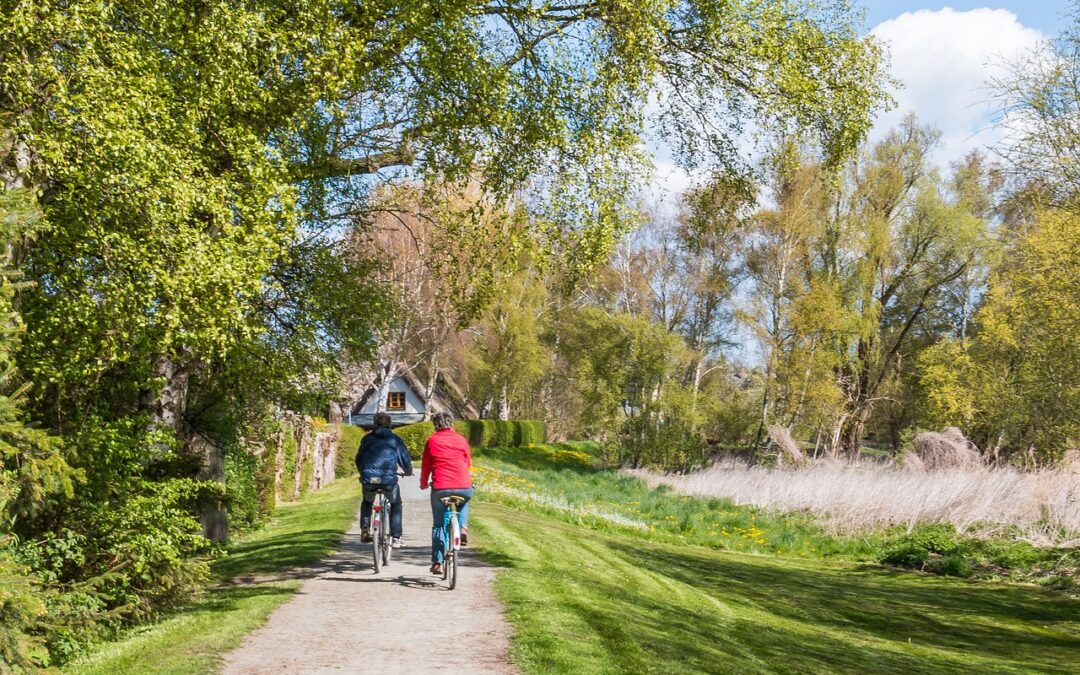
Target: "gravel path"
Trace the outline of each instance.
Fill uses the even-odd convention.
[[[496,570],[465,549],[459,569],[457,588],[451,592],[441,578],[429,574],[431,515],[428,493],[419,491],[417,477],[403,478],[405,548],[394,550],[392,562],[377,575],[373,571],[371,545],[361,544],[358,524],[346,534],[339,552],[301,576],[308,577],[294,597],[271,615],[266,625],[246,637],[241,647],[226,655],[223,674],[367,672],[400,673],[516,673],[508,658],[510,630],[492,588]]]

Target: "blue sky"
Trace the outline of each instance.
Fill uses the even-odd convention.
[[[955,0],[951,2],[932,2],[912,0],[854,0],[857,4],[867,10],[867,25],[871,27],[906,12],[922,9],[937,10],[947,6],[958,11],[965,11],[985,7],[1006,9],[1014,13],[1024,25],[1034,28],[1046,34],[1056,34],[1062,23],[1062,17],[1069,9],[1071,3],[1064,0],[1005,0],[994,2],[983,0]]]

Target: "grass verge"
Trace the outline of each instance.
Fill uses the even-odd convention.
[[[820,672],[947,673],[951,672],[1066,673],[1080,661],[1080,601],[1030,587],[978,583],[900,572],[854,563],[732,553],[578,526],[500,504],[485,503],[473,521],[490,559],[509,568],[498,577],[497,590],[516,629],[513,658],[528,673],[693,673]]]
[[[275,579],[282,572],[318,561],[330,553],[353,521],[361,497],[354,478],[343,478],[295,503],[279,506],[264,528],[244,536],[230,545],[226,556],[214,562],[212,568],[217,585],[191,606],[154,624],[131,630],[121,640],[101,644],[85,656],[67,666],[63,672],[84,674],[147,673],[204,673],[213,671],[224,653],[238,645],[246,634],[263,624],[271,612],[286,600],[299,586],[300,581]]]

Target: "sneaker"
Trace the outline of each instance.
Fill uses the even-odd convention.
[[[468,545],[468,533],[467,528],[462,528],[460,532],[460,542],[462,546]]]
[[[390,546],[393,548],[398,549],[403,547],[403,540],[399,537],[395,537],[391,539]]]
[[[367,530],[361,531],[361,543],[372,543],[373,539],[371,532]]]
[[[442,565],[439,563],[433,563],[430,568],[430,573],[434,575],[442,575]]]

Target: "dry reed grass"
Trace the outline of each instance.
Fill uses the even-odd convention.
[[[815,460],[799,468],[768,468],[730,459],[702,471],[685,475],[668,475],[645,471],[632,472],[652,485],[667,484],[682,494],[729,499],[737,503],[790,512],[810,512],[832,533],[857,533],[894,525],[912,527],[919,523],[937,522],[950,523],[962,530],[985,536],[1002,535],[1007,531],[1037,545],[1080,546],[1080,453],[1074,453],[1057,468],[1028,472],[1006,467],[991,468],[980,464],[931,470],[912,470],[911,463],[927,463],[926,458],[909,460],[908,467],[874,462]]]
[[[915,436],[913,443],[915,451],[926,469],[962,468],[969,468],[978,466],[983,463],[980,453],[974,444],[970,442],[957,427],[949,427],[940,432],[922,432]]]

